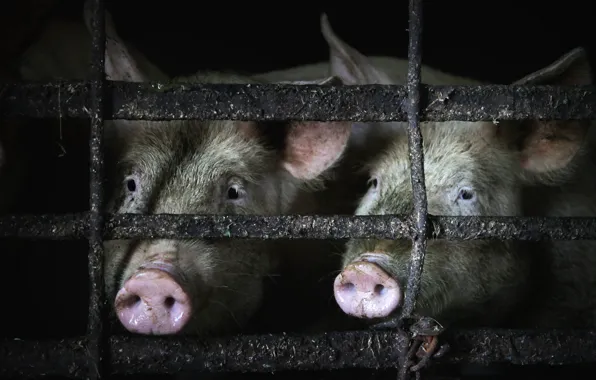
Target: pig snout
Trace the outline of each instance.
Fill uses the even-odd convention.
[[[375,263],[364,261],[355,261],[348,265],[343,270],[336,278],[334,282],[334,295],[337,303],[344,313],[355,317],[368,319],[388,317],[394,310],[400,306],[402,295],[401,289],[397,281]]]
[[[165,335],[179,333],[189,320],[192,310],[190,297],[169,272],[160,269],[150,268],[139,270],[125,283],[116,296],[115,303],[116,312],[121,323],[130,332],[141,334]]]

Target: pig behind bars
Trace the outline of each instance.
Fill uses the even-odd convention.
[[[249,214],[312,213],[316,203],[309,201],[309,189],[318,186],[323,175],[340,157],[350,133],[350,123],[303,122],[286,124],[286,134],[279,136],[282,126],[274,126],[270,129],[255,122],[213,121],[127,122],[114,121],[115,126],[106,125],[106,130],[119,128],[118,138],[108,143],[118,145],[114,158],[118,163],[110,184],[108,212],[151,214],[163,213],[180,214]],[[105,243],[106,265],[106,289],[114,304],[117,317],[129,331],[146,334],[201,333],[225,332],[245,323],[258,308],[262,292],[262,279],[274,269],[276,256],[269,255],[280,248],[280,242],[249,240],[205,239],[179,240],[160,239],[156,240],[113,240]],[[110,16],[106,13],[106,73],[109,80],[144,81],[149,79],[138,67],[124,44],[119,40]],[[228,75],[209,73],[173,80],[218,83],[252,83],[249,79]],[[87,6],[85,17],[88,27],[90,19]],[[323,146],[322,141],[333,142]]]
[[[594,129],[589,121],[551,121],[529,120],[523,122],[511,121],[489,122],[427,122],[421,124],[424,146],[424,162],[429,213],[435,215],[462,216],[551,216],[596,217],[596,185],[592,174],[595,168]],[[596,243],[592,241],[564,241],[524,242],[479,240],[461,241],[429,240],[415,313],[433,317],[446,326],[494,325],[524,327],[586,327],[594,324],[596,313]],[[378,320],[396,315],[403,305],[410,265],[411,241],[405,240],[354,239],[349,241],[343,259],[343,270],[335,279],[334,292],[337,303],[346,314],[363,319]],[[406,129],[395,124],[385,147],[375,155],[369,156],[365,167],[368,190],[361,199],[356,215],[409,214],[413,209]],[[586,52],[581,48],[576,48],[548,66],[519,80],[515,84],[540,85],[588,85],[592,83],[592,75]],[[364,84],[383,79],[383,73],[362,55],[337,38],[330,38],[332,74],[340,76],[344,81]]]

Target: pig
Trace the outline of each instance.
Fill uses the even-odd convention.
[[[384,56],[365,56],[344,42],[333,30],[326,14],[322,13],[320,17],[320,25],[321,33],[329,48],[329,61],[300,66],[253,75],[252,79],[281,82],[285,81],[310,80],[321,79],[330,75],[340,78],[344,84],[350,85],[363,84],[406,84],[408,65],[407,59]],[[327,196],[329,204],[334,204],[334,208],[344,214],[353,214],[360,198],[366,191],[366,177],[364,172],[360,169],[370,156],[383,149],[393,130],[404,126],[404,122],[353,122],[351,136],[343,158],[335,170],[335,180],[330,182],[320,197]],[[482,81],[447,73],[426,65],[422,65],[421,76],[423,83],[441,85],[480,85]]]
[[[421,122],[424,150],[424,164],[429,213],[435,215],[460,216],[485,216],[596,217],[596,185],[591,174],[595,168],[594,131],[591,122],[530,120],[490,122]],[[590,326],[594,324],[596,292],[596,243],[592,241],[525,242],[480,240],[470,241],[429,240],[421,285],[414,313],[435,318],[444,326],[577,327]],[[333,291],[338,306],[349,316],[373,322],[398,316],[404,303],[410,264],[411,242],[406,240],[353,239],[347,243],[342,259],[342,269],[335,279]],[[355,215],[409,214],[413,209],[406,129],[396,124],[385,137],[388,141],[382,149],[366,158],[363,168],[367,174],[367,190],[359,201]],[[584,48],[575,48],[546,67],[516,81],[513,85],[588,85],[592,83],[592,71]],[[333,73],[343,70],[342,80],[366,85],[389,75],[381,68],[338,39],[331,39]]]
[[[350,134],[350,122],[302,122],[270,127],[261,123],[245,121],[137,121],[126,124],[125,138],[113,142],[121,145],[112,158],[116,163],[105,211],[115,213],[156,214],[205,214],[270,215],[294,213],[312,213],[317,207],[310,194],[319,185],[326,172],[340,159]],[[130,332],[156,335],[225,333],[243,327],[260,306],[263,289],[262,280],[278,264],[274,253],[283,250],[282,242],[246,240],[209,239],[175,240],[167,239],[142,240],[113,240],[105,242],[105,280],[107,296],[113,301],[114,312],[123,326]],[[109,79],[139,82],[151,79],[143,72],[116,33],[111,17],[106,12],[106,73]],[[206,83],[258,83],[249,78],[212,72],[194,75],[190,78],[174,78],[173,82],[190,81]],[[123,127],[118,121],[106,121],[106,130]],[[90,14],[86,5],[85,22],[90,25]],[[334,78],[329,79],[312,83],[332,83]]]

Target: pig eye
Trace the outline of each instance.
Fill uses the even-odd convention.
[[[241,196],[241,194],[239,186],[235,185],[231,185],[228,189],[227,194],[228,199],[232,200],[236,200],[240,198]]]
[[[378,181],[377,178],[373,177],[367,181],[367,187],[370,188],[376,189],[378,185]]]
[[[136,183],[134,179],[128,179],[126,182],[126,184],[128,191],[132,192],[136,191]]]
[[[124,181],[124,185],[127,191],[131,193],[137,192],[139,189],[138,177],[136,175],[132,174],[125,177]]]
[[[458,196],[458,200],[460,200],[469,201],[474,199],[475,195],[472,189],[463,187],[459,191]]]

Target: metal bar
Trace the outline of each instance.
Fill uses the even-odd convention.
[[[325,370],[345,368],[367,368],[372,369],[395,368],[402,349],[402,338],[395,332],[354,331],[342,333],[330,333],[306,336],[281,334],[277,335],[237,336],[226,338],[199,340],[188,337],[173,337],[169,338],[117,336],[110,338],[111,374],[162,374],[190,370],[214,372],[270,372],[282,370]],[[572,330],[533,331],[517,330],[456,330],[444,332],[440,339],[450,343],[450,351],[434,363],[476,363],[484,365],[492,363],[507,363],[515,365],[569,365],[596,362],[596,331]],[[68,340],[37,342],[17,340],[0,341],[0,377],[37,377],[44,374],[57,376],[82,377],[85,373],[85,339],[66,339]]]
[[[408,119],[408,144],[413,203],[414,208],[411,215],[412,229],[412,248],[410,269],[406,289],[404,305],[401,313],[402,317],[409,317],[415,309],[416,301],[419,290],[426,251],[427,241],[427,201],[425,181],[424,164],[423,139],[420,128],[419,114],[420,104],[421,66],[422,54],[421,44],[422,34],[422,0],[410,0],[409,5],[410,16],[409,21],[408,77],[407,81],[408,97],[407,109]]]
[[[103,239],[164,238],[217,238],[288,239],[347,239],[352,237],[362,239],[404,239],[409,237],[407,215],[397,216],[262,216],[220,215],[170,215],[106,214]],[[443,217],[430,215],[428,221],[430,225],[428,237],[433,239],[466,240],[486,239],[535,241],[548,240],[596,240],[596,218],[579,218],[555,217],[549,218],[527,217]],[[86,237],[88,226],[88,214],[68,214],[64,215],[0,216],[0,237],[10,237],[61,240],[82,239]]]
[[[408,125],[407,129],[408,143],[408,154],[410,170],[413,208],[410,218],[411,227],[410,234],[412,245],[409,273],[405,293],[405,300],[400,314],[400,318],[408,318],[414,312],[419,291],[427,245],[427,219],[428,215],[424,165],[424,148],[419,116],[421,97],[420,91],[421,83],[421,72],[422,50],[421,46],[422,32],[422,0],[409,0],[409,36],[408,59],[407,88],[408,97],[406,107]],[[411,378],[409,351],[410,339],[404,339],[399,359],[400,367],[398,371],[398,380],[404,380]],[[401,335],[408,338],[407,334]]]
[[[90,93],[91,132],[90,141],[90,201],[89,224],[89,255],[88,266],[90,282],[90,289],[89,316],[87,330],[88,379],[102,379],[105,352],[104,321],[107,315],[105,311],[103,267],[103,243],[102,239],[103,231],[103,179],[104,175],[103,150],[103,105],[105,73],[105,48],[106,44],[105,29],[105,14],[103,0],[94,0],[90,3],[92,15],[91,25],[92,31],[92,45],[91,49],[93,80]]]
[[[165,120],[182,119],[323,120],[380,121],[406,121],[407,117],[402,107],[407,98],[406,87],[394,85],[325,86],[259,85],[224,84],[188,84],[176,86],[172,84],[107,82],[105,90],[111,100],[107,105],[106,119],[160,119]],[[521,120],[529,118],[546,119],[596,119],[596,88],[592,86],[565,87],[547,86],[511,86],[497,85],[475,86],[434,86],[422,85],[421,100],[424,105],[420,111],[420,121],[458,120],[465,121]],[[6,97],[0,101],[0,115],[8,116],[29,116],[37,118],[89,118],[88,82],[69,82],[6,84]]]

